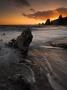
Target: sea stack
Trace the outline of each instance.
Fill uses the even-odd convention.
[[[27,55],[30,43],[32,42],[33,35],[32,34],[30,28],[28,28],[24,30],[23,31],[20,36],[17,37],[16,42],[17,47],[21,50],[24,55]]]

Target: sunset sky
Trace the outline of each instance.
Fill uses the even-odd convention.
[[[50,18],[52,20],[56,18],[61,14],[63,15],[61,16],[67,16],[67,0],[0,0],[0,25],[15,24],[13,25],[18,24],[26,24],[24,25],[29,24],[36,24],[40,23],[45,22],[46,19]]]

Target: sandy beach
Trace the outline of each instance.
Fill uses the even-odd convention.
[[[55,44],[62,43],[66,43],[67,42],[67,38],[58,38],[52,41],[48,41],[50,42],[46,43],[40,47],[38,48],[33,49],[33,50],[30,54],[32,53],[33,59],[34,57],[33,63],[34,61],[36,65],[37,62],[37,66],[39,66],[42,70],[41,71],[43,74],[44,75],[45,73],[48,78],[48,82],[49,81],[54,90],[66,90],[67,88],[67,83],[66,85],[67,81],[67,71],[66,73],[67,69],[67,50],[59,47],[54,47],[49,44],[52,43],[57,43]],[[43,87],[42,85],[43,85],[41,81],[41,85],[39,85]],[[40,89],[43,90],[45,89]],[[48,46],[45,46],[46,45]]]
[[[0,90],[9,90],[9,87],[12,90],[14,90],[15,87],[12,83],[11,85],[11,80],[8,79],[12,78],[12,80],[18,76],[20,74],[22,74],[24,79],[27,81],[25,82],[29,82],[31,86],[31,90],[66,90],[67,88],[67,84],[66,86],[67,80],[67,49],[63,48],[64,47],[59,47],[58,44],[62,44],[65,43],[66,45],[67,40],[66,36],[67,36],[66,32],[66,27],[63,27],[64,31],[63,32],[62,27],[51,27],[52,30],[48,30],[51,28],[49,27],[47,31],[46,28],[37,28],[37,30],[34,30],[32,33],[34,37],[29,49],[28,56],[26,59],[23,58],[21,53],[20,50],[14,49],[16,48],[11,48],[5,45],[6,42],[10,41],[13,37],[16,38],[19,34],[20,36],[21,31],[7,31],[0,32],[0,36],[2,40],[0,42]],[[57,29],[59,28],[61,29],[59,30],[55,30],[53,29]],[[5,32],[5,35],[2,35],[3,32]],[[16,86],[17,89],[15,90],[18,90],[18,87]],[[52,45],[53,43],[54,45],[54,46]],[[22,61],[21,62],[21,63],[18,62]]]

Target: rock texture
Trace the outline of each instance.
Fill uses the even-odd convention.
[[[21,33],[21,35],[17,37],[16,42],[17,47],[21,50],[22,50],[23,55],[24,54],[27,54],[29,47],[29,46],[32,41],[33,35],[32,37],[31,30],[29,28],[25,30]]]
[[[47,19],[45,25],[50,25],[51,24],[50,19]]]
[[[53,20],[47,19],[45,23],[45,24],[42,25],[66,25],[67,27],[67,17],[62,17],[62,15],[60,15],[57,19]]]
[[[32,41],[33,36],[30,29],[29,28],[25,30],[22,31],[24,32],[20,33],[22,34],[18,36],[16,40],[14,39],[11,40],[8,44],[8,46],[20,49],[22,52],[22,54],[26,56],[28,52],[29,46]]]

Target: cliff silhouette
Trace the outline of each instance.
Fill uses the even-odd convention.
[[[67,25],[67,17],[62,17],[62,15],[61,15],[57,18],[59,19],[57,19],[50,21],[50,19],[47,19],[45,23],[45,25]]]

